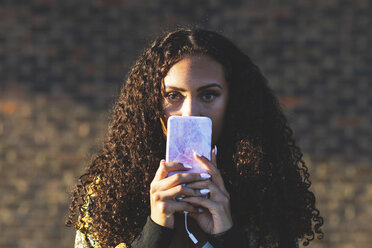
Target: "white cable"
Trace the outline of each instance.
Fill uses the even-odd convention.
[[[196,244],[198,243],[198,241],[192,233],[188,230],[187,225],[187,216],[188,212],[186,211],[184,211],[185,217],[185,228],[188,234],[188,235],[195,245]]]

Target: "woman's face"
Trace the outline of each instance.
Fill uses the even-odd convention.
[[[222,65],[206,55],[193,55],[187,56],[172,66],[164,79],[164,84],[163,97],[164,95],[163,105],[165,113],[165,124],[169,116],[173,115],[184,116],[206,116],[211,118],[213,127],[212,136],[212,145],[217,142],[222,130],[226,108],[228,100],[228,86],[225,77]]]

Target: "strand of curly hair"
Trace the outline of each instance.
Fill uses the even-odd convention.
[[[258,230],[256,239],[264,245],[266,241],[263,237],[270,235],[278,247],[293,247],[295,239],[300,238],[305,246],[317,236],[322,239],[323,219],[315,205],[315,195],[308,189],[311,185],[308,169],[303,160],[301,151],[295,143],[292,132],[277,100],[267,85],[267,81],[256,65],[230,41],[215,32],[197,29],[181,29],[165,35],[155,41],[140,57],[132,68],[116,102],[107,137],[102,150],[96,155],[86,173],[82,175],[71,195],[70,214],[66,223],[70,225],[77,224],[77,215],[82,214],[82,207],[86,199],[87,187],[98,178],[102,179],[92,205],[93,228],[103,243],[110,247],[122,242],[131,243],[140,232],[150,212],[149,193],[149,186],[156,172],[159,162],[165,156],[165,144],[160,121],[164,114],[162,110],[162,81],[172,65],[184,57],[190,55],[208,55],[223,65],[226,78],[229,85],[229,97],[223,134],[218,143],[219,150],[218,165],[231,197],[231,207],[235,222],[242,230]]]

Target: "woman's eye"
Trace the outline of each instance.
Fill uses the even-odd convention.
[[[217,93],[213,92],[208,92],[210,93],[206,93],[201,97],[203,101],[208,101],[206,102],[210,101],[213,101],[218,95]]]
[[[183,98],[182,94],[181,94],[177,92],[168,92],[170,93],[166,93],[166,94],[165,98],[166,97],[168,101],[178,101],[183,99]]]

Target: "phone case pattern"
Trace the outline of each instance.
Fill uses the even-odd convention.
[[[180,162],[194,167],[188,171],[190,173],[201,173],[205,172],[204,166],[196,160],[193,154],[196,152],[210,159],[211,145],[211,137],[212,123],[210,119],[206,117],[170,117],[168,120],[168,135],[173,138],[167,140],[167,151],[166,162]],[[178,172],[174,172],[167,175],[170,176]],[[183,120],[179,119],[183,118]]]

